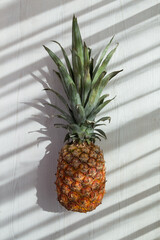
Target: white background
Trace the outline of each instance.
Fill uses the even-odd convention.
[[[160,0],[44,0],[0,0],[0,155],[0,240],[93,240],[100,240],[104,239],[113,240],[160,240],[160,196],[159,192],[160,176]],[[112,122],[102,129],[108,134],[108,140],[99,143],[104,152],[106,162],[107,174],[106,194],[101,205],[95,211],[86,214],[69,212],[59,205],[56,199],[55,185],[54,185],[58,153],[63,145],[64,131],[53,127],[55,110],[42,105],[47,100],[61,107],[59,101],[51,94],[47,94],[42,90],[47,83],[55,89],[62,92],[61,86],[52,70],[55,66],[43,48],[43,43],[50,47],[61,59],[62,55],[58,46],[49,41],[53,39],[59,41],[65,48],[70,56],[71,38],[71,25],[73,13],[78,17],[82,35],[89,46],[93,48],[93,55],[97,54],[115,33],[114,44],[119,41],[119,46],[110,64],[109,71],[114,70],[125,69],[108,86],[104,92],[109,93],[111,97],[117,96],[115,100],[101,113],[112,116]]]

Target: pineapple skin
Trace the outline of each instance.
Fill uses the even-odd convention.
[[[85,213],[94,210],[102,201],[105,191],[106,174],[104,157],[102,152],[99,147],[93,143],[89,144],[85,142],[84,143],[78,144],[74,143],[70,144],[66,144],[61,150],[59,156],[57,170],[57,178],[55,183],[56,185],[58,200],[61,204],[63,206],[68,210]]]

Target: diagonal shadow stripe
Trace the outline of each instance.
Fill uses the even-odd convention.
[[[158,5],[156,5],[133,16],[129,18],[128,18],[121,22],[117,24],[113,25],[109,27],[105,30],[103,30],[100,32],[86,38],[86,41],[90,41],[89,40],[94,38],[94,45],[97,41],[98,42],[111,36],[111,32],[114,30],[118,29],[119,32],[121,32],[129,28],[133,25],[133,26],[138,24],[146,20],[146,16],[147,16],[147,20],[152,17],[158,14],[159,14],[158,9],[160,5],[160,3],[158,7]],[[23,50],[22,54],[28,53],[30,51],[34,50],[39,46],[40,46],[50,38],[51,39],[57,39],[62,33],[58,33],[53,35],[52,35],[38,41],[36,43],[29,46],[23,48]],[[15,56],[16,52],[11,52],[13,53],[9,53],[3,56],[2,60],[0,62],[2,62],[4,65],[4,62],[12,59],[16,57]],[[63,34],[68,34],[66,33],[70,32],[70,28],[67,28],[63,31]],[[89,22],[83,22],[84,23],[79,25],[82,27],[87,25],[91,23]],[[104,35],[104,38],[99,40],[99,35]],[[124,24],[126,21],[128,25]],[[95,18],[92,20],[96,20],[96,16]],[[105,32],[105,34],[101,34],[104,32]],[[98,19],[100,18],[98,17],[97,17]],[[118,33],[117,31],[116,34]],[[71,46],[67,47],[68,48]],[[138,23],[137,21],[138,19]]]
[[[23,71],[23,76],[24,76],[30,72],[34,72],[38,68],[43,68],[46,64],[46,63],[49,58],[47,57],[44,58],[34,63],[30,64],[25,67],[24,67],[21,69],[13,72],[7,75],[0,79],[1,85],[2,87],[9,84],[13,83],[13,81],[17,81],[17,80],[19,77],[20,72]],[[107,38],[105,35],[105,39]],[[91,35],[90,37],[92,37]],[[55,53],[57,53],[56,51]],[[12,82],[11,80],[12,78]],[[135,20],[136,22],[136,19]]]
[[[17,111],[17,109],[11,109],[11,110],[8,114],[8,112],[0,118],[0,120],[1,122],[7,119],[8,119],[14,115]],[[28,111],[28,107],[29,106],[25,105],[22,107],[18,108],[18,113],[21,113],[26,111],[27,109]]]
[[[112,80],[112,85],[116,80],[116,85],[122,84],[123,82],[128,80],[129,76],[131,78],[137,76],[135,75],[139,74],[143,72],[141,71],[150,70],[151,65],[152,67],[152,68],[158,64],[159,66],[160,62],[160,59],[158,59],[150,63],[146,64],[139,68],[128,73],[124,74],[123,75],[122,77],[118,77]],[[28,81],[26,81],[20,85],[21,89],[32,85],[33,83],[34,85],[34,81],[31,79]],[[0,95],[1,98],[6,96],[7,95],[11,93],[17,89],[17,86],[14,86],[14,87],[9,90],[8,90]],[[5,76],[2,81],[2,86],[3,84],[3,80],[6,79],[8,80],[8,84],[11,84],[12,83],[8,77],[6,78]],[[29,67],[25,67],[24,69],[28,69],[31,67],[27,66]],[[51,59],[47,59],[46,57],[46,61]],[[14,73],[13,76],[11,77],[14,77]],[[16,78],[16,75],[15,76]],[[122,105],[123,107],[123,104]]]
[[[0,47],[0,51],[10,47],[18,43],[22,42],[35,36],[49,30],[50,29],[56,27],[61,24],[66,22],[71,21],[72,17],[72,15],[70,15],[61,19],[63,20],[61,22],[57,21],[42,28],[31,33],[32,34],[27,34],[27,36],[23,37],[22,36],[20,40],[16,40],[6,44],[4,46]],[[91,5],[91,11],[98,10],[98,8],[102,7],[117,0],[105,0],[103,1],[102,1],[93,5]],[[83,16],[84,14],[88,14],[89,10],[90,9],[86,8],[84,9],[79,11],[75,11],[76,16]]]
[[[63,4],[59,1],[54,1],[46,0],[45,2],[42,0],[36,0],[29,2],[27,1],[23,2],[23,6],[22,4],[16,1],[12,1],[4,7],[0,9],[0,16],[6,16],[8,17],[7,25],[8,27],[13,25],[13,24],[17,23],[17,19],[10,18],[10,12],[17,12],[17,8],[19,8],[20,13],[21,17],[21,22],[25,20],[29,19],[40,14],[52,10],[50,9],[54,9],[62,5]],[[6,28],[6,20],[4,18],[1,18],[0,27],[0,29]],[[67,3],[72,2],[75,0],[67,0],[66,4]],[[27,8],[30,8],[30,11],[27,11]],[[63,5],[65,4],[64,2]],[[19,17],[18,20],[19,22]],[[31,4],[32,2],[32,6]]]
[[[115,110],[114,109],[122,107],[132,102],[135,102],[140,99],[147,96],[150,97],[148,96],[156,92],[160,91],[160,88],[157,88],[144,94],[139,95],[141,96],[136,96],[136,97],[122,103],[117,105],[118,106],[112,107],[110,108],[108,112]]]
[[[160,59],[155,59],[157,60],[154,60],[140,67],[135,70],[129,72],[125,74],[121,75],[121,77],[118,77],[118,82],[117,80],[116,85],[118,85],[122,83],[123,83],[129,79],[127,78],[132,78],[139,74],[143,73],[145,70],[145,73],[148,69],[148,71],[151,70],[151,66],[153,70],[153,67],[157,65],[158,67],[160,64]],[[112,82],[116,81],[114,80],[114,78]]]
[[[158,151],[160,151],[160,147],[159,147],[155,149],[146,153],[147,154],[144,154],[137,158],[119,167],[112,170],[107,173],[107,176],[109,176],[114,173],[118,171],[123,168],[123,169],[133,164],[134,164],[140,160],[149,156],[150,155],[151,155],[157,152]]]
[[[17,187],[16,186],[16,183],[21,184],[22,184],[23,188],[23,192],[16,192],[16,197],[20,196],[24,191],[25,193],[29,191],[35,186],[36,176],[36,169],[34,169],[27,173],[23,174],[23,175],[12,180],[7,183],[4,184],[0,186],[0,191],[2,194],[0,199],[0,203],[2,204],[8,202],[8,201],[12,201],[14,194],[14,190],[15,190],[13,186]]]
[[[108,232],[111,228],[111,226],[119,224],[119,221],[122,221],[120,222],[127,220],[131,219],[129,218],[137,217],[145,212],[146,212],[152,209],[152,210],[158,206],[159,205],[159,201],[156,201],[150,204],[148,204],[140,209],[136,210],[126,214],[119,218],[119,216],[117,219],[113,220],[108,223],[104,224],[100,227],[94,228],[94,237],[98,237],[102,235],[107,231]],[[70,239],[71,240],[78,240],[85,239],[88,234],[89,233],[85,233],[83,234],[82,234],[78,237]]]
[[[113,25],[109,27],[104,30],[100,31],[95,34],[92,35],[93,40],[94,38],[94,43],[96,43],[103,40],[103,39],[107,39],[106,38],[119,33],[130,28],[143,22],[147,20],[148,20],[153,17],[158,16],[160,15],[160,3],[138,13],[133,16],[126,19],[125,20]],[[85,39],[87,40],[85,41],[89,40],[90,37],[89,37]],[[158,17],[157,20],[158,22]],[[114,30],[114,34],[113,32]]]
[[[156,185],[155,187],[149,189],[130,198],[119,203],[112,205],[112,206],[100,211],[101,212],[96,213],[92,215],[92,219],[95,219],[96,221],[105,217],[108,215],[120,210],[124,208],[149,196],[158,192],[159,192],[160,188],[160,185]],[[44,240],[48,237],[52,236],[52,237],[54,240],[58,238],[64,231],[66,235],[84,226],[87,226],[88,223],[90,223],[90,216],[66,227],[66,228],[49,235],[45,238],[41,238],[38,240]],[[124,215],[121,219],[122,220],[124,220],[136,215],[140,214],[147,210],[149,208],[156,207],[158,203],[159,202],[155,202],[155,203],[150,204],[139,210],[136,210],[135,212]],[[115,224],[119,222],[119,219],[116,219],[103,226],[99,229],[94,229],[94,233],[97,230],[100,234],[104,227],[105,228],[112,226],[112,224]],[[76,238],[76,240],[86,239],[86,235],[88,234],[84,234]]]
[[[35,141],[30,143],[29,143],[23,146],[16,149],[10,151],[1,155],[0,158],[0,162],[2,162],[2,161],[7,159],[7,158],[12,156],[16,154],[24,151],[32,147],[37,145],[37,142]]]
[[[20,70],[14,72],[0,79],[2,87],[6,85],[12,84],[14,80],[15,81],[18,81],[19,77],[19,73],[23,70],[23,76],[27,74],[28,74],[29,70],[30,72],[34,72],[37,67],[34,66],[38,66],[38,68],[42,68],[44,67],[44,62],[47,63],[47,62],[51,63],[52,61],[47,57],[46,57],[42,59],[44,60],[37,61],[36,63],[32,64],[29,65]],[[119,80],[115,83],[118,84],[120,84],[127,80],[129,76],[131,78],[132,76],[135,77],[135,75],[140,73],[148,69],[149,69],[155,65],[160,64],[160,59],[156,59],[158,60],[155,60],[142,66],[137,69],[130,72],[122,75],[122,77],[115,78]],[[21,84],[21,88],[28,86],[34,82],[31,79],[30,81],[22,83]],[[3,94],[2,92],[2,96],[4,96],[8,94],[8,92],[4,92]],[[14,86],[13,89],[10,89],[9,92],[13,91],[15,88]],[[116,80],[112,80],[113,83]],[[11,80],[12,78],[12,82]]]
[[[111,107],[108,111],[108,112],[112,111],[118,107],[119,108],[123,106],[132,102],[135,102],[137,100],[147,96],[160,90],[160,88],[156,89],[155,89],[146,93],[136,97],[120,104],[117,105],[119,106]],[[15,109],[11,110],[11,111],[0,118],[0,121],[3,121],[11,117],[15,114],[16,110],[17,109]],[[18,110],[18,113],[21,113],[26,111],[26,109],[27,111],[30,105],[28,104],[25,105],[24,104],[22,108],[21,106]],[[35,104],[32,104],[32,108],[33,106]],[[42,98],[46,100],[48,99]],[[2,98],[2,95],[1,96]]]
[[[15,123],[13,124],[11,126],[11,124],[5,128],[3,128],[0,132],[0,134],[5,134],[12,131],[15,131]],[[29,119],[24,119],[26,120],[22,120],[22,121],[17,123],[18,128],[22,127],[26,125],[32,121]]]
[[[157,193],[160,189],[160,185],[157,185],[144,191],[130,198],[119,203],[113,205],[97,213],[92,215],[93,219],[95,217],[96,220],[100,219],[110,214],[126,207],[145,198]],[[71,232],[74,231],[80,227],[85,226],[90,221],[90,217],[86,217],[86,218],[79,221],[71,225],[65,229],[65,235]],[[21,233],[17,234],[17,238],[21,237],[28,232],[34,231],[40,227],[42,227],[52,223],[53,221],[53,219],[49,219],[43,223],[38,224],[35,226],[31,226],[33,227],[29,228]],[[57,231],[53,234],[51,234],[53,238],[53,239],[57,239],[57,236],[61,235],[64,230],[64,229],[61,229],[63,230]],[[143,213],[142,209],[141,210]],[[10,239],[5,239],[8,240]],[[128,214],[127,215],[128,217]]]
[[[119,147],[125,145],[123,144],[128,143],[151,132],[157,130],[155,129],[159,129],[160,121],[159,119],[160,115],[160,109],[158,109],[141,117],[130,121],[127,123],[121,126],[118,131],[121,132],[124,127],[126,131],[127,130],[128,135],[122,138],[124,139],[119,143]],[[116,146],[116,142],[117,142],[116,138],[117,134],[117,129],[108,133],[108,137],[110,140],[110,142],[108,144],[108,149],[106,149],[106,147],[105,143],[103,141],[101,144],[102,149],[105,149],[109,152],[109,151],[113,150]],[[0,156],[0,161],[2,161],[13,155],[21,152],[31,147],[36,145],[36,142],[32,142],[21,147],[4,154]],[[136,132],[135,130],[136,127]]]
[[[132,54],[129,56],[119,61],[118,61],[114,64],[110,64],[110,69],[117,67],[119,67],[119,65],[125,64],[127,62],[136,58],[136,59],[141,56],[147,53],[155,50],[155,49],[160,47],[160,43],[156,43],[158,44],[152,45],[150,47],[143,49],[145,50],[139,51],[136,53]]]
[[[150,232],[158,228],[160,228],[160,221],[157,221],[153,223],[144,227],[145,228],[142,228],[129,235],[127,235],[127,236],[120,239],[121,240],[133,240],[138,238],[144,235],[145,235]],[[157,240],[159,239],[158,237]]]
[[[37,206],[32,206],[31,208],[24,210],[19,213],[12,216],[12,222],[16,222],[15,221],[25,217],[30,214],[32,214],[38,211],[39,209],[39,207]],[[9,221],[7,217],[5,220],[4,218],[3,222],[2,220],[0,226],[3,227],[8,224]]]
[[[141,181],[155,175],[156,174],[160,173],[159,172],[159,168],[157,167],[154,168],[144,173],[139,176],[127,181],[127,182],[121,184],[107,191],[106,189],[106,198],[108,194],[109,196],[120,190],[120,191],[125,189],[126,188],[136,184]]]
[[[45,57],[40,60],[35,62],[36,63],[29,64],[22,68],[11,73],[10,73],[4,77],[0,79],[1,85],[1,89],[4,86],[11,84],[13,84],[13,80],[14,82],[14,83],[18,81],[19,77],[19,75],[22,71],[23,72],[23,76],[24,76],[30,73],[35,71],[40,68],[44,68],[42,67],[46,66],[47,62],[50,62],[48,57]]]
[[[103,140],[101,143],[101,148],[107,151],[108,152],[114,150],[116,146],[117,142],[117,135],[119,138],[118,147],[120,147],[137,139],[140,137],[146,136],[148,134],[158,129],[160,129],[160,109],[157,109],[153,111],[144,115],[143,116],[130,121],[112,131],[107,134],[109,141],[107,145],[106,144]],[[122,137],[122,134],[126,134],[124,135]],[[124,130],[125,128],[125,132]]]
[[[16,234],[15,235],[15,239],[17,239],[24,236],[25,234],[29,234],[29,233],[38,229],[42,227],[44,227],[52,224],[56,221],[58,220],[59,216],[59,214],[56,214],[56,216],[50,218],[45,221],[42,222],[38,224],[34,225],[31,227],[27,229],[20,233]],[[65,212],[65,218],[66,217],[70,216],[72,213],[70,212]],[[64,214],[61,214],[62,218],[64,215]],[[4,240],[11,240],[8,238],[6,239]]]

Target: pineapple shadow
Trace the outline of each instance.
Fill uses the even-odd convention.
[[[31,120],[38,122],[44,127],[36,131],[44,136],[38,138],[37,141],[38,144],[45,141],[50,141],[49,145],[46,146],[45,153],[44,157],[40,161],[37,170],[37,181],[36,185],[37,195],[36,193],[37,199],[37,203],[44,211],[51,212],[66,212],[65,208],[60,205],[57,199],[56,187],[55,183],[56,179],[57,163],[58,155],[63,143],[64,136],[65,134],[63,129],[58,129],[54,127],[54,122],[58,119],[54,120],[53,115],[55,111],[52,107],[45,105],[46,101],[38,98],[38,103],[34,104],[29,104],[33,107],[39,110],[42,114],[33,116]],[[42,84],[43,89],[47,87],[51,87],[57,91],[61,92],[60,87],[56,80],[57,80],[53,73],[47,73],[42,70],[39,70],[40,74],[41,74],[42,78],[45,78],[45,82],[38,77],[33,74],[31,74],[33,78],[37,81]],[[57,105],[62,108],[59,104],[60,103],[56,104],[56,99],[54,95],[48,91],[46,93],[48,98],[50,102]],[[52,86],[55,84],[56,82],[56,86]]]
[[[37,194],[36,193],[37,199],[37,203],[44,211],[51,212],[65,212],[65,208],[64,210],[60,205],[57,199],[56,187],[54,183],[56,179],[55,172],[56,174],[56,170],[57,160],[56,155],[57,147],[52,144],[52,143],[47,146],[46,151],[47,151],[43,158],[40,162],[37,171],[37,182],[36,186]]]

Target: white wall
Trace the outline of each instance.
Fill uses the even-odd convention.
[[[160,0],[154,0],[68,0],[0,0],[0,124],[0,219],[1,225],[0,240],[82,240],[100,240],[104,239],[115,240],[160,240],[160,196],[159,192],[160,176],[160,47]],[[44,101],[49,98],[59,106],[59,101],[51,95],[47,96],[43,90],[47,81],[53,88],[61,90],[61,86],[52,71],[55,66],[42,47],[42,43],[49,46],[61,57],[62,55],[57,45],[48,42],[52,39],[61,42],[68,52],[71,45],[71,21],[73,13],[77,15],[83,37],[92,48],[95,56],[115,33],[115,41],[121,43],[110,65],[110,70],[123,68],[125,70],[104,90],[112,96],[117,95],[116,99],[103,113],[112,116],[112,122],[104,129],[108,136],[108,140],[99,143],[105,154],[107,173],[106,193],[102,204],[93,212],[84,214],[68,212],[57,203],[54,183],[58,153],[63,144],[64,131],[55,129],[53,125],[53,115],[55,111],[43,105]]]

